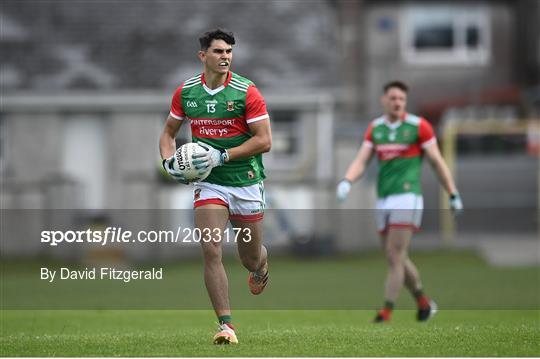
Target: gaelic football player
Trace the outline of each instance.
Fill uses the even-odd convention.
[[[211,242],[201,240],[204,259],[204,279],[211,302],[218,318],[219,328],[213,339],[214,344],[234,344],[238,342],[232,321],[229,300],[228,281],[222,261],[222,242],[227,239],[221,234],[230,220],[234,228],[240,229],[237,246],[242,263],[249,271],[248,282],[251,293],[260,295],[268,282],[267,250],[262,244],[262,222],[265,203],[263,182],[265,178],[262,154],[271,149],[271,134],[269,118],[264,99],[252,81],[230,71],[235,40],[232,33],[217,29],[206,33],[199,39],[200,45],[199,58],[203,65],[203,72],[183,82],[174,93],[170,112],[160,139],[160,151],[165,169],[171,177],[184,184],[188,183],[182,173],[173,169],[174,154],[176,149],[175,138],[182,124],[187,121],[191,126],[193,140],[207,149],[206,153],[193,155],[193,162],[202,173],[211,168],[211,173],[204,181],[194,183],[195,226],[200,230],[210,229],[213,237]]]
[[[343,201],[350,191],[352,183],[362,176],[373,154],[377,155],[379,166],[377,186],[376,220],[382,243],[389,267],[386,280],[384,305],[375,318],[375,322],[390,321],[395,302],[404,284],[415,298],[418,306],[417,319],[422,322],[428,319],[436,312],[436,304],[424,292],[418,270],[407,254],[412,235],[420,226],[423,207],[423,199],[420,186],[421,164],[424,154],[428,157],[443,186],[450,196],[450,206],[455,213],[462,211],[463,207],[459,194],[447,166],[440,153],[432,127],[427,120],[406,112],[408,86],[399,80],[385,84],[381,101],[385,113],[370,123],[364,136],[364,140],[355,158],[350,165],[343,180],[338,184],[336,193],[338,200]]]

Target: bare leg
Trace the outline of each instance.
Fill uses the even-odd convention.
[[[195,209],[195,225],[203,234],[205,228],[209,228],[213,239],[209,242],[204,233],[201,239],[204,260],[204,277],[207,290],[214,309],[218,317],[231,314],[228,289],[228,279],[222,261],[222,244],[218,239],[223,237],[216,237],[215,229],[219,229],[221,233],[227,224],[229,213],[226,207],[214,204],[209,204]]]
[[[415,265],[408,256],[405,261],[405,284],[408,289],[414,297],[416,292],[422,289],[422,285],[419,273]]]
[[[389,228],[387,236],[384,245],[385,252],[388,263],[388,271],[385,288],[385,299],[392,302],[396,301],[403,286],[405,279],[405,264],[407,257],[407,253],[412,234],[412,229],[406,228]]]
[[[258,274],[262,274],[266,271],[267,259],[267,250],[262,244],[262,221],[254,222],[233,221],[233,227],[242,229],[238,237],[237,248],[238,246],[238,252],[242,263],[247,270],[251,272],[258,272]]]
[[[405,285],[414,297],[415,292],[422,289],[422,285],[419,273],[415,265],[412,261],[407,255],[404,266],[404,281]],[[382,249],[386,251],[386,246],[387,236],[382,233],[381,238]]]

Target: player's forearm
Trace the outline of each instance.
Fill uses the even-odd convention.
[[[160,152],[162,159],[165,159],[170,157],[175,153],[176,149],[176,144],[175,139],[171,137],[168,133],[163,133],[160,137],[159,144]]]
[[[364,142],[360,148],[356,156],[352,162],[347,170],[345,175],[345,179],[351,182],[358,180],[364,173],[372,157],[373,151],[373,146],[365,142]]]
[[[360,178],[363,174],[365,170],[365,165],[362,161],[356,160],[354,160],[348,168],[344,177],[347,181],[354,182]]]
[[[457,193],[457,189],[449,169],[445,162],[441,160],[442,161],[437,161],[434,165],[436,172],[442,185],[449,194]]]
[[[241,145],[233,148],[227,149],[229,156],[229,160],[241,159],[249,157],[270,151],[271,147],[271,136],[253,136],[248,140]]]
[[[170,115],[169,116],[166,121],[161,136],[160,134],[159,145],[160,153],[163,160],[170,157],[175,153],[176,149],[176,143],[175,138],[181,127],[184,121],[179,121]]]

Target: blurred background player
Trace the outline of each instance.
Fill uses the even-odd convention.
[[[193,155],[195,167],[203,173],[211,167],[212,171],[204,181],[195,183],[194,190],[195,226],[200,229],[210,228],[213,237],[211,242],[201,241],[205,265],[204,277],[207,290],[219,322],[218,331],[213,340],[215,344],[238,343],[231,317],[227,276],[222,261],[222,240],[228,239],[215,233],[217,228],[222,233],[230,219],[234,228],[241,228],[237,244],[242,263],[250,272],[248,279],[250,291],[254,294],[261,294],[268,281],[267,250],[262,244],[262,222],[265,203],[263,181],[265,177],[261,154],[269,151],[271,146],[271,133],[269,119],[264,99],[251,81],[230,71],[232,56],[232,47],[235,43],[234,34],[217,29],[206,33],[200,39],[200,50],[197,55],[205,67],[203,73],[186,80],[174,93],[170,113],[160,138],[160,150],[164,167],[170,176],[181,183],[188,184],[180,172],[175,171],[172,166],[176,149],[175,138],[185,119],[190,119],[193,140],[209,150],[205,154]]]
[[[436,303],[424,294],[418,270],[407,254],[413,232],[420,227],[423,208],[423,199],[420,186],[421,162],[425,153],[436,172],[441,183],[449,194],[451,208],[456,213],[462,211],[463,206],[457,189],[446,164],[440,153],[432,127],[427,120],[406,112],[408,86],[402,82],[394,81],[385,85],[381,102],[385,113],[370,123],[364,137],[364,141],[355,158],[349,166],[343,180],[338,184],[336,194],[339,201],[344,201],[351,189],[351,184],[363,175],[374,153],[376,153],[379,161],[379,169],[377,185],[376,221],[389,268],[386,280],[384,306],[378,313],[374,322],[390,321],[395,302],[404,283],[416,300],[418,308],[417,319],[424,322],[436,312]]]

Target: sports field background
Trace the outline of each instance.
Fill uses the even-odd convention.
[[[536,266],[512,268],[500,268],[489,266],[473,252],[457,251],[416,252],[413,257],[422,272],[427,292],[439,302],[440,312],[428,323],[416,323],[413,301],[404,289],[397,305],[397,310],[392,322],[379,325],[370,323],[381,300],[385,266],[384,258],[378,253],[339,259],[304,260],[296,258],[275,258],[272,263],[271,283],[263,295],[256,297],[249,295],[245,279],[246,273],[235,258],[226,258],[231,288],[234,321],[240,342],[238,346],[216,347],[210,343],[216,326],[214,313],[207,308],[208,299],[197,294],[205,294],[199,262],[172,265],[177,287],[171,287],[169,292],[137,292],[143,303],[152,296],[159,305],[177,303],[176,310],[138,310],[134,309],[118,310],[88,308],[77,310],[2,310],[2,356],[536,356],[540,355],[540,320],[539,297],[540,269]],[[15,264],[3,263],[3,296],[12,293],[11,288],[19,280],[25,280],[25,274],[17,267],[18,276],[11,276]],[[178,291],[189,280],[199,283],[200,288],[190,292]],[[304,309],[299,301],[312,296],[319,298]],[[24,295],[39,301],[41,290],[37,289]],[[299,276],[308,272],[316,281]],[[194,300],[204,300],[206,304],[195,306]],[[36,272],[29,265],[28,274]],[[166,296],[170,300],[164,301],[159,296]],[[277,309],[272,303],[283,304]]]

